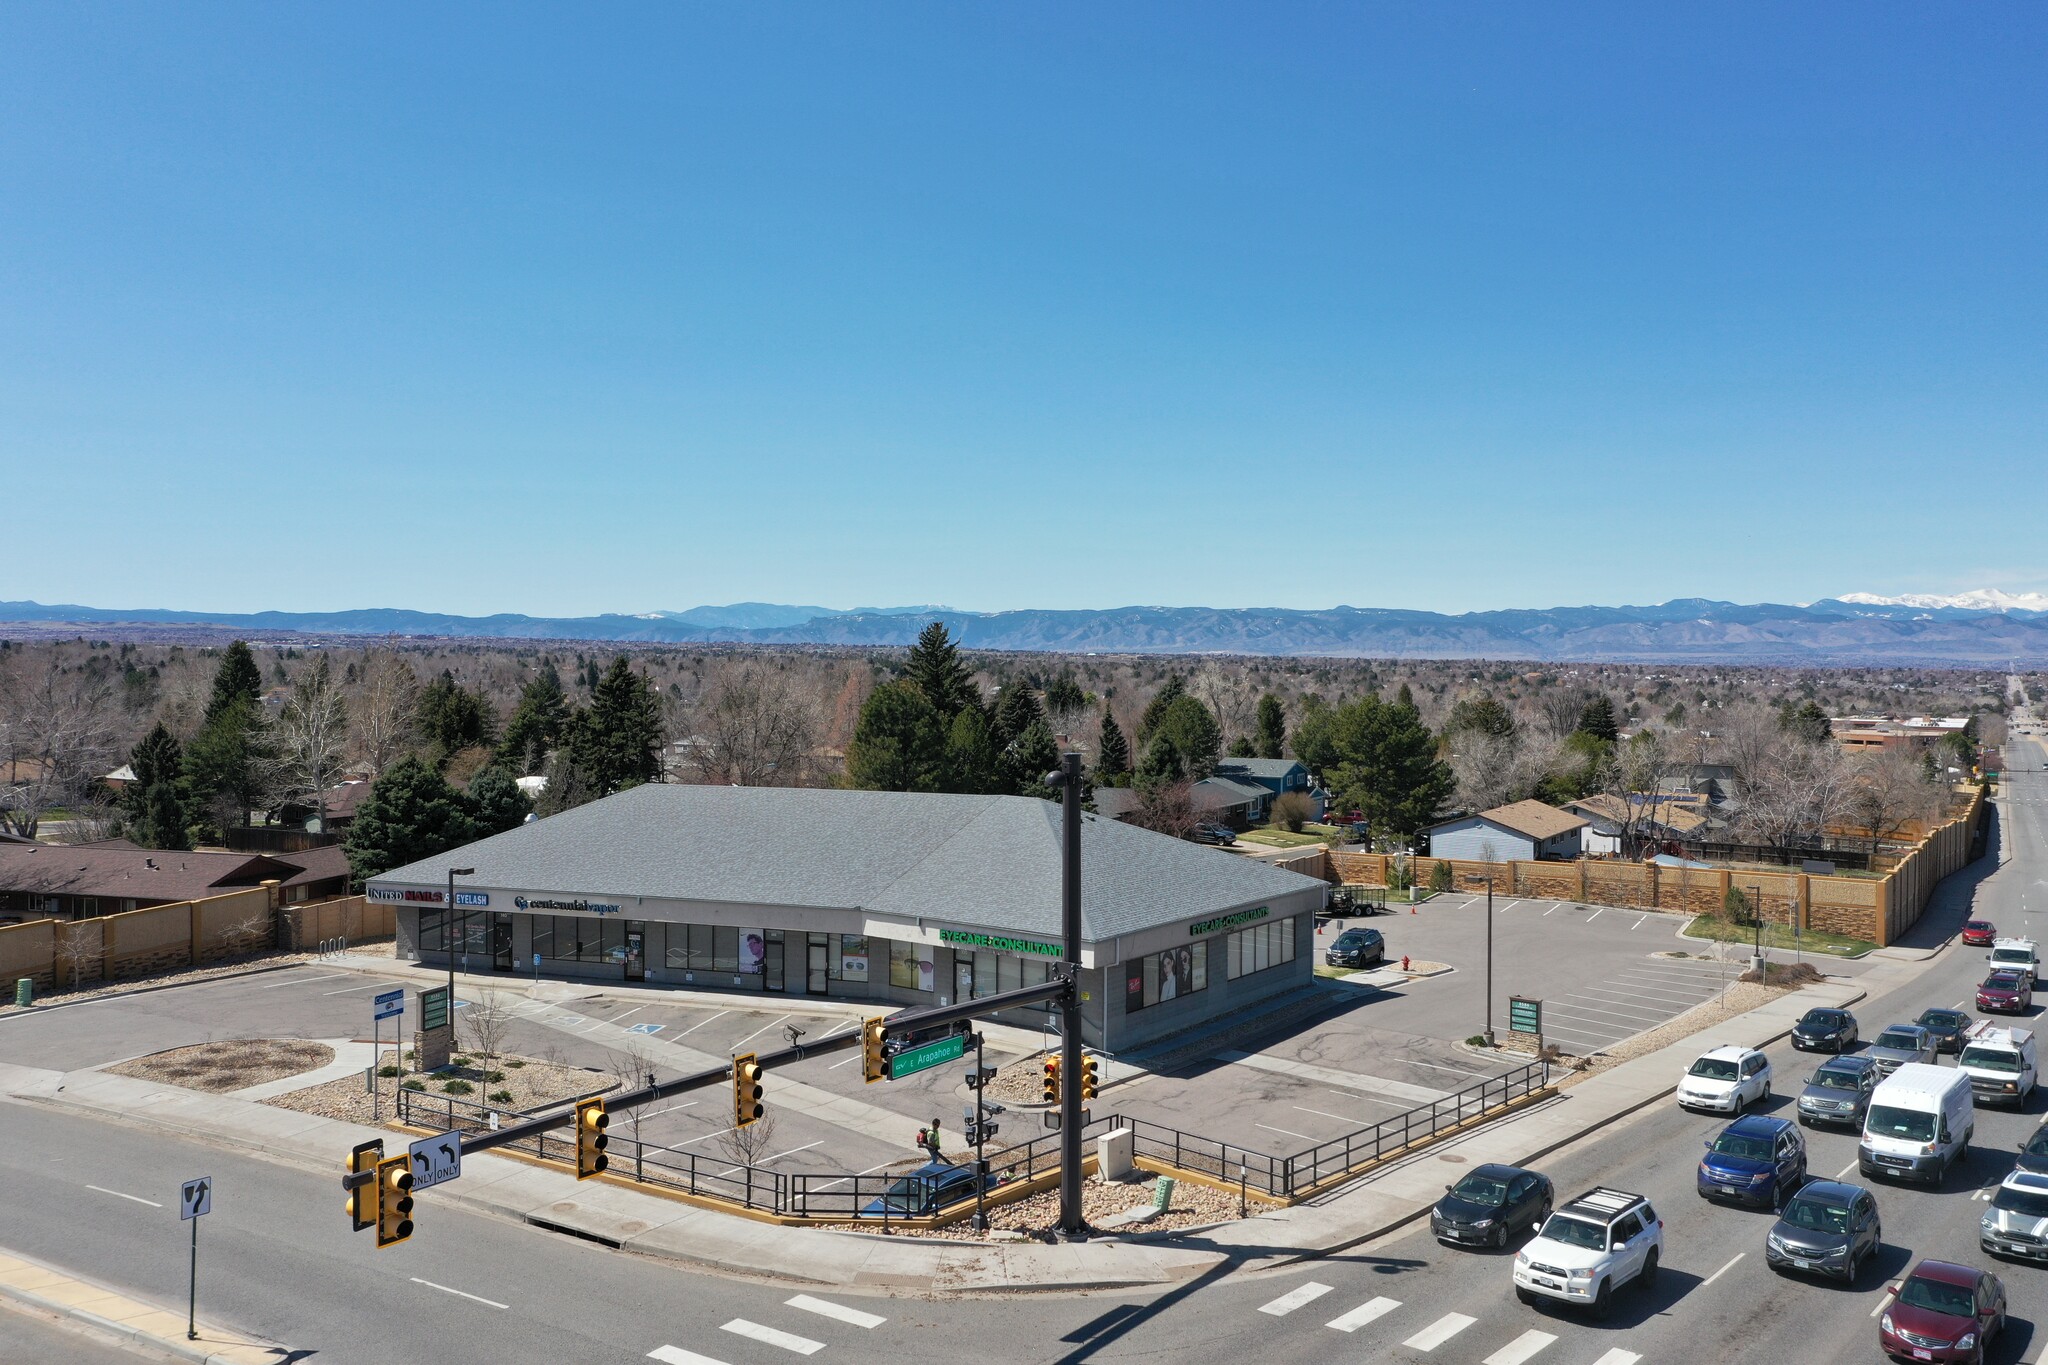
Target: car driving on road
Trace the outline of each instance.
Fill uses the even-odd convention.
[[[1677,1087],[1676,1096],[1681,1107],[1712,1110],[1733,1114],[1768,1097],[1771,1092],[1772,1071],[1767,1056],[1756,1049],[1732,1046],[1711,1049],[1693,1063]]]
[[[1928,1259],[1921,1261],[1905,1279],[1895,1285],[1879,1320],[1879,1347],[1892,1360],[1904,1362],[1968,1362],[1979,1365],[1986,1359],[1986,1347],[2005,1326],[2006,1293],[1998,1276],[1966,1266]]]
[[[1996,925],[1987,920],[1972,920],[1965,923],[1961,932],[1961,940],[1965,945],[1976,946],[1988,946],[1995,942],[1997,935]]]
[[[2048,1261],[2048,1176],[2037,1172],[2014,1171],[2006,1177],[1980,1221],[1980,1248],[1987,1253],[2036,1261]]]
[[[1801,1124],[1826,1123],[1860,1127],[1878,1076],[1877,1064],[1865,1055],[1832,1058],[1814,1072],[1798,1099],[1797,1112]]]
[[[2027,973],[2018,969],[2000,969],[1990,972],[1977,989],[1975,997],[1977,1008],[1985,1012],[2026,1013],[2031,1009],[2032,983]]]
[[[1663,1242],[1663,1224],[1648,1200],[1641,1195],[1600,1186],[1557,1208],[1515,1258],[1513,1277],[1517,1298],[1528,1304],[1544,1299],[1591,1308],[1598,1317],[1607,1315],[1615,1290],[1632,1283],[1650,1286],[1657,1277]]]
[[[1887,1027],[1873,1041],[1865,1054],[1877,1064],[1881,1075],[1888,1075],[1903,1065],[1911,1063],[1934,1064],[1938,1055],[1933,1035],[1917,1024],[1900,1024]]]
[[[1817,1180],[1806,1185],[1788,1201],[1766,1239],[1766,1262],[1773,1270],[1819,1273],[1853,1284],[1861,1265],[1882,1246],[1882,1224],[1874,1196],[1862,1187],[1840,1182]]]
[[[1751,1114],[1736,1120],[1707,1142],[1705,1153],[1696,1171],[1696,1189],[1702,1198],[1736,1201],[1758,1207],[1779,1208],[1806,1177],[1807,1157],[1804,1136],[1796,1125],[1784,1119]]]
[[[1934,1037],[1937,1053],[1956,1053],[1960,1051],[1962,1038],[1974,1021],[1967,1013],[1955,1008],[1929,1008],[1915,1022]]]
[[[1841,1053],[1859,1039],[1857,1021],[1849,1011],[1835,1008],[1816,1008],[1808,1011],[1793,1027],[1790,1040],[1796,1050],[1821,1050]]]
[[[1554,1193],[1551,1181],[1539,1173],[1505,1165],[1489,1164],[1479,1166],[1447,1189],[1431,1212],[1431,1230],[1438,1240],[1449,1244],[1506,1246],[1509,1241],[1544,1221],[1552,1212]]]

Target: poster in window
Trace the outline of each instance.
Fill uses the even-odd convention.
[[[935,951],[931,946],[919,944],[917,948],[918,990],[928,992],[935,989]]]
[[[863,936],[841,936],[841,978],[849,982],[866,982],[869,978],[868,939]]]
[[[740,938],[738,962],[738,971],[742,974],[759,974],[762,970],[765,946],[765,935],[763,930],[744,930]]]

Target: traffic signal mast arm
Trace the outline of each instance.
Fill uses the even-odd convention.
[[[1061,973],[1065,964],[1054,963],[1051,969],[1056,974],[1044,983],[979,997],[952,1005],[931,1007],[890,1015],[886,1021],[886,1032],[892,1036],[938,1027],[951,1023],[982,1018],[1005,1009],[1064,999],[1071,988],[1071,979]]]

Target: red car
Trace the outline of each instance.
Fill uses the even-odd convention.
[[[1987,1358],[1987,1343],[2005,1327],[2007,1301],[2004,1286],[1996,1275],[1961,1265],[1929,1259],[1919,1263],[1905,1280],[1889,1287],[1891,1299],[1880,1319],[1880,1348],[1895,1362],[1964,1362],[1979,1365]]]
[[[2031,986],[2026,972],[2016,969],[1999,969],[1990,973],[1977,989],[1975,998],[1978,1009],[1985,1012],[2025,1013],[2031,1009]]]
[[[1978,946],[1991,946],[1995,941],[1997,933],[1996,926],[1989,921],[1979,920],[1970,920],[1964,925],[1961,934],[1961,940],[1965,945]]]

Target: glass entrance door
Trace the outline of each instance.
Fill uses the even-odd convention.
[[[491,947],[494,970],[505,972],[514,971],[513,942],[513,917],[506,913],[495,913],[491,925]]]
[[[787,990],[785,960],[785,944],[782,930],[767,930],[763,959],[764,989],[773,992],[783,992]]]
[[[828,963],[828,934],[812,933],[807,936],[806,951],[807,956],[805,989],[808,994],[826,995],[829,988]]]
[[[974,965],[972,957],[956,951],[955,960],[956,991],[955,1001],[969,1001],[974,995]]]
[[[644,927],[628,923],[625,931],[624,954],[624,978],[629,981],[644,980]]]

